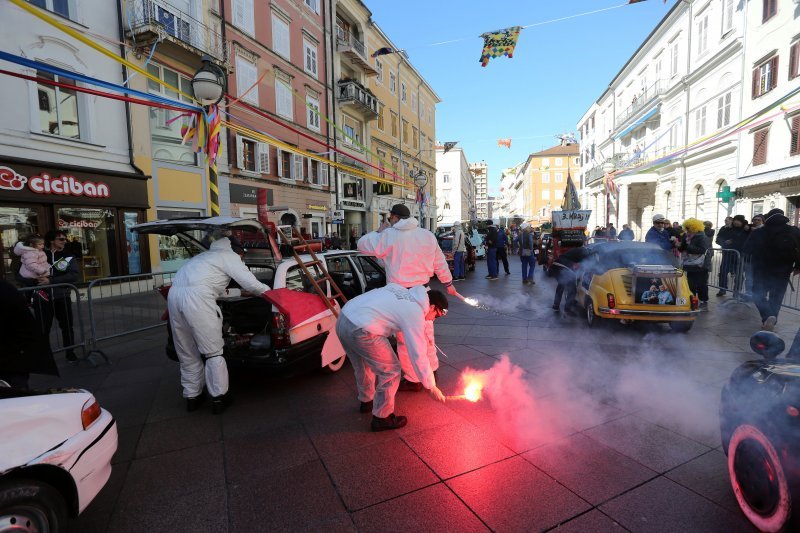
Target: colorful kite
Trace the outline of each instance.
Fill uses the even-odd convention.
[[[499,148],[500,147],[504,146],[510,149],[512,140],[513,139],[509,138],[507,139],[498,139],[497,143]]]
[[[481,35],[484,40],[484,47],[480,60],[482,67],[486,67],[490,59],[505,56],[512,58],[514,50],[518,40],[519,34],[522,28],[519,26],[516,26],[492,32],[488,32]]]

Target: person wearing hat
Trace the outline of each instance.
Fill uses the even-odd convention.
[[[740,214],[733,217],[730,225],[725,226],[719,230],[715,241],[722,249],[722,258],[718,275],[719,289],[717,297],[724,296],[729,288],[729,279],[730,275],[734,275],[734,286],[737,287],[741,282],[738,275],[739,258],[749,234],[747,227],[748,222],[744,216]]]
[[[395,204],[391,209],[388,221],[382,224],[378,230],[368,233],[360,238],[357,244],[358,251],[382,259],[386,270],[387,284],[393,283],[408,289],[418,286],[426,286],[434,275],[446,286],[447,292],[451,295],[459,295],[453,286],[453,278],[445,257],[433,233],[420,227],[417,219],[412,217],[409,208],[403,204]],[[402,332],[397,335],[399,357],[403,371],[404,381],[401,385],[401,390],[410,390],[419,391],[422,387],[421,381],[416,375],[409,359]],[[438,369],[439,362],[435,347],[433,321],[426,321],[426,329],[428,341],[428,355],[431,367],[434,371]]]
[[[774,328],[791,275],[800,275],[800,228],[788,224],[789,220],[781,209],[776,208],[768,212],[764,218],[765,222],[762,228],[756,231],[751,231],[743,249],[744,254],[752,257],[753,287],[753,298],[761,317],[763,329],[770,330]]]
[[[652,217],[653,225],[648,231],[645,237],[645,242],[655,244],[665,250],[671,250],[673,247],[673,242],[667,229],[669,223],[665,217],[661,214],[656,214]]]
[[[212,411],[216,414],[222,413],[230,402],[227,365],[223,357],[222,314],[216,302],[233,278],[247,292],[262,296],[271,288],[257,280],[243,262],[244,249],[225,229],[208,234],[208,250],[194,257],[184,264],[177,273],[168,293],[168,309],[173,340],[180,365],[181,381],[188,411],[194,411],[206,399],[203,392],[204,384],[212,398]]]
[[[399,386],[402,366],[387,337],[393,335],[405,337],[410,362],[416,374],[434,399],[444,402],[445,396],[438,387],[427,353],[428,348],[426,325],[447,314],[449,305],[446,296],[438,290],[427,291],[424,286],[416,286],[410,289],[391,283],[384,287],[372,290],[347,301],[336,323],[336,332],[353,367],[362,413],[372,412],[371,431],[382,431],[402,428],[408,423],[406,417],[394,414],[395,396]]]
[[[454,262],[453,281],[465,280],[465,260],[467,249],[466,237],[460,221],[455,221],[453,225],[453,242],[452,246]]]

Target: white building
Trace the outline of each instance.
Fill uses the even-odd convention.
[[[743,84],[742,118],[760,116],[739,133],[739,179],[729,185],[742,198],[736,201],[735,210],[749,219],[754,215],[775,208],[782,208],[795,226],[800,222],[800,97],[796,95],[800,90],[800,29],[797,16],[800,5],[797,1],[780,0],[771,2],[749,2],[747,8],[747,44],[745,50],[743,80],[753,82]],[[793,93],[793,97],[781,102],[786,96]]]
[[[522,162],[515,166],[504,169],[501,174],[500,191],[496,201],[496,209],[493,210],[493,216],[509,218],[515,216],[524,218],[528,218],[525,214],[525,202],[524,173],[522,172],[525,162]]]
[[[711,220],[717,227],[732,210],[732,204],[717,199],[716,193],[736,180],[738,139],[735,135],[718,137],[708,143],[705,139],[738,123],[742,114],[744,27],[743,3],[735,0],[684,0],[673,7],[613,79],[605,91],[583,116],[578,124],[583,148],[581,158],[581,200],[584,207],[594,210],[590,226],[613,222],[618,227],[628,223],[640,239],[651,225],[652,215],[657,212],[672,220],[681,221],[689,217]],[[615,170],[615,187],[607,187],[604,174]]]
[[[483,162],[469,163],[469,168],[473,175],[475,180],[477,217],[482,220],[487,220],[490,216],[490,207],[488,201],[488,166],[484,160]]]
[[[475,219],[477,215],[475,200],[475,182],[462,148],[452,148],[445,153],[443,146],[436,146],[436,198],[438,209],[439,219],[438,223],[442,225],[451,224],[457,221],[470,221]]]
[[[32,233],[44,234],[53,228],[66,231],[70,246],[81,249],[80,267],[81,281],[142,271],[145,254],[140,252],[140,241],[125,229],[143,220],[148,203],[147,176],[133,165],[126,102],[83,93],[82,88],[99,88],[76,80],[70,74],[77,73],[115,84],[123,84],[123,69],[121,64],[10,2],[1,2],[0,13],[3,29],[0,33],[0,50],[37,63],[24,65],[5,61],[3,68],[29,78],[2,75],[0,93],[3,103],[3,117],[0,123],[0,202],[0,275],[10,278],[10,249],[18,239]],[[100,34],[114,41],[121,41],[117,2],[48,1],[27,4],[34,10],[41,11],[79,34]],[[113,55],[119,55],[121,46],[92,39]]]

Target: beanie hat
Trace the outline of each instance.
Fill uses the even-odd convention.
[[[738,214],[733,217],[733,221],[738,221],[745,225],[747,224],[747,221],[744,215]]]
[[[403,204],[396,204],[392,206],[390,213],[399,217],[402,219],[409,218],[411,215],[409,208]]]

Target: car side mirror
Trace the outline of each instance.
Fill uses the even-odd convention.
[[[785,342],[779,336],[772,332],[762,330],[757,332],[750,337],[750,346],[753,351],[766,359],[774,359],[785,350]]]

